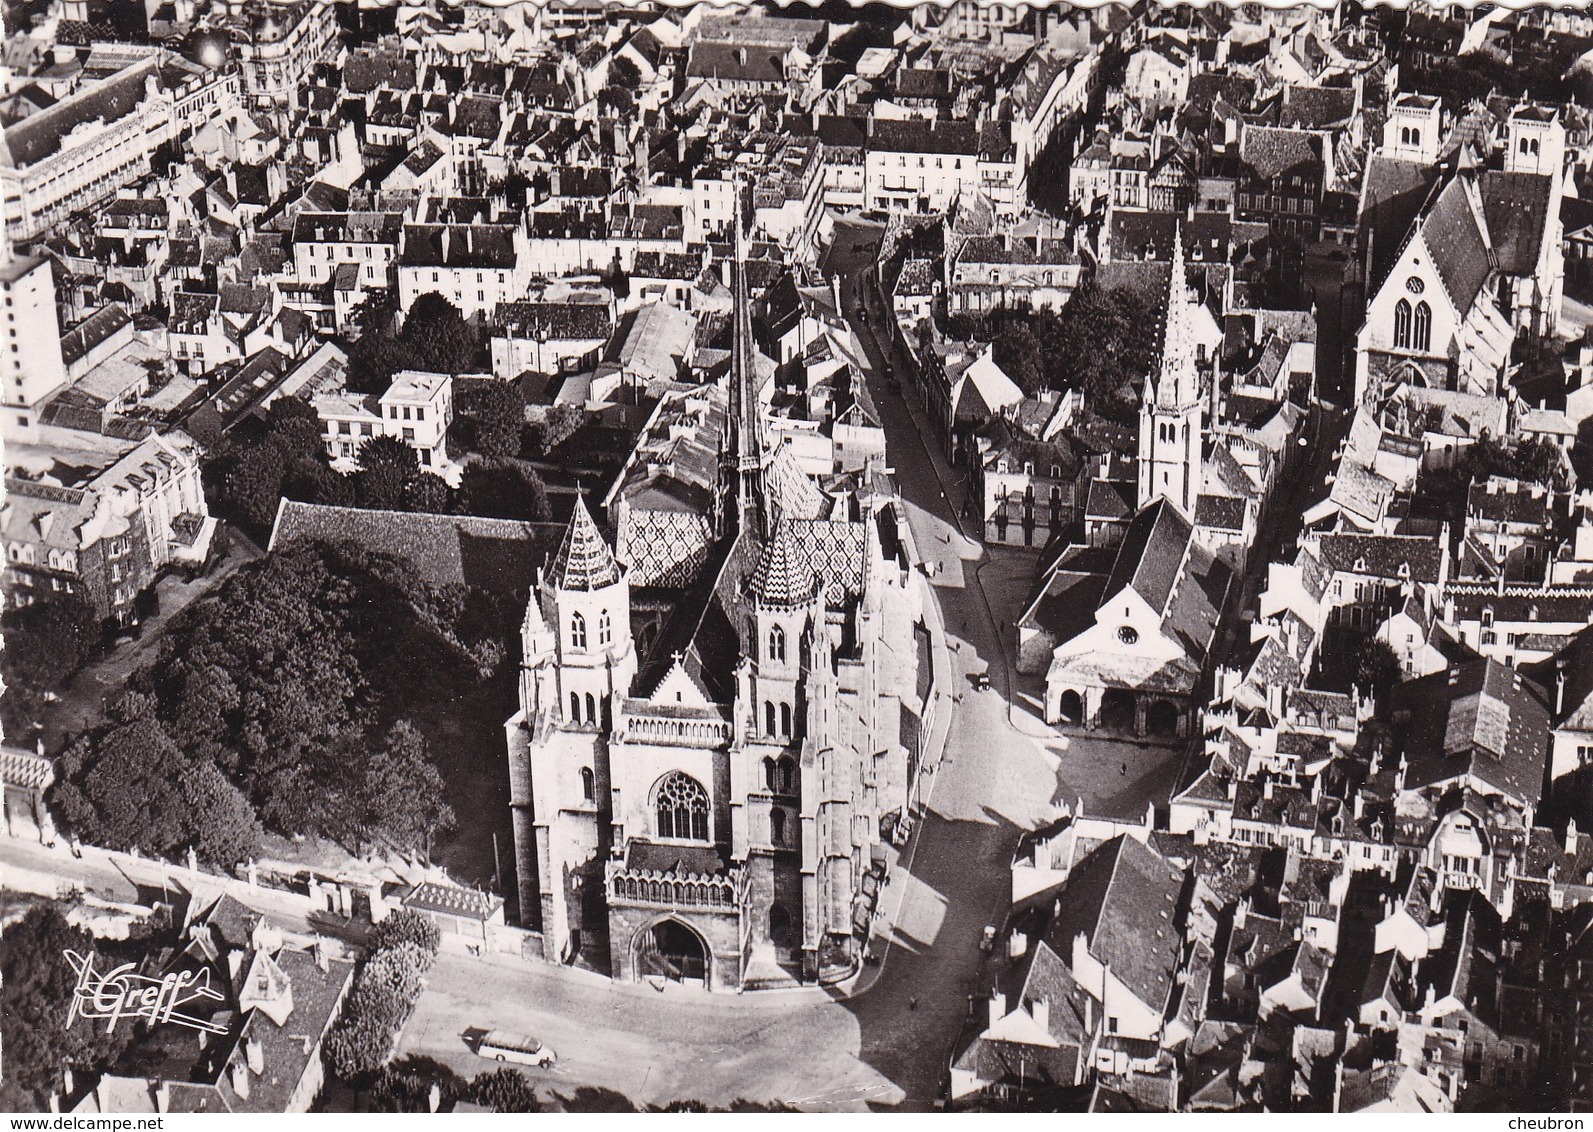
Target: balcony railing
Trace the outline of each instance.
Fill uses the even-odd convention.
[[[662,907],[689,907],[733,910],[739,906],[746,893],[745,869],[737,869],[729,873],[709,876],[659,872],[627,868],[622,861],[610,861],[607,867],[607,883],[610,899]]]
[[[626,714],[621,717],[618,738],[628,742],[651,742],[676,746],[712,748],[729,745],[733,726],[729,720],[717,719],[683,718]]]

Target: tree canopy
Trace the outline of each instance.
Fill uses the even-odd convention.
[[[406,369],[453,375],[477,371],[480,367],[482,344],[480,332],[466,320],[458,308],[438,293],[429,292],[418,297],[404,316],[402,329],[395,335],[380,317],[372,317],[370,324],[376,328],[358,338],[349,349],[348,387],[355,392],[378,394],[386,391],[394,374]]]
[[[511,458],[520,455],[525,436],[525,399],[514,382],[494,382],[484,388],[474,399],[469,413],[474,426],[472,445],[475,451],[492,458]]]
[[[257,853],[260,831],[250,804],[215,763],[188,757],[155,720],[140,719],[117,726],[98,736],[81,738],[62,756],[51,804],[62,821],[84,840],[114,849],[137,849],[148,854],[176,858],[190,848],[204,860],[227,868]]]
[[[425,718],[456,694],[475,686],[505,653],[503,619],[494,596],[423,581],[407,563],[348,545],[296,544],[237,570],[210,598],[173,619],[152,666],[135,676],[132,692],[117,702],[113,724],[78,741],[63,758],[53,800],[63,821],[91,841],[173,857],[192,847],[205,860],[228,866],[253,853],[260,825],[278,833],[328,836],[356,852],[379,845],[420,854],[455,820],[425,737],[409,718]]]
[[[1130,287],[1102,288],[1088,282],[1075,292],[1061,313],[1000,310],[981,316],[955,316],[948,325],[951,334],[993,342],[995,362],[1030,396],[1046,389],[1080,391],[1094,411],[1110,419],[1131,419],[1138,407],[1133,385],[1145,377],[1157,359],[1156,319],[1147,316],[1155,306],[1150,297]]]
[[[76,975],[63,953],[69,948],[81,955],[97,955],[94,939],[85,931],[72,927],[54,905],[36,906],[5,930],[5,946],[0,951],[0,1031],[5,1053],[4,1084],[0,1099],[8,1111],[44,1111],[51,1093],[62,1089],[62,1071],[67,1067],[101,1069],[110,1066],[125,1040],[82,1018],[66,1027],[64,1014],[73,994]]]

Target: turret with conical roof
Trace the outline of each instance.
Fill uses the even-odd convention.
[[[578,493],[571,521],[560,547],[548,571],[548,581],[555,589],[569,591],[592,591],[613,585],[621,579],[621,569],[609,546],[602,536],[584,502],[584,497]]]
[[[541,578],[539,587],[540,623],[532,626],[529,615],[524,662],[541,670],[535,700],[556,712],[567,724],[597,727],[609,717],[614,699],[628,694],[637,666],[631,633],[629,587],[625,571],[599,530],[581,496],[577,495],[572,517],[560,547]]]
[[[796,561],[791,549],[790,538],[782,534],[766,545],[756,567],[750,589],[755,602],[761,606],[786,608],[812,603],[817,593],[820,579],[803,564]]]

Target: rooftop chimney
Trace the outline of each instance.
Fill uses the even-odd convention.
[[[994,1027],[1006,1014],[1005,994],[999,991],[994,991],[989,1002],[989,1026]]]
[[[1038,1028],[1044,1031],[1049,1032],[1049,1002],[1045,999],[1037,999],[1030,1004],[1030,1013]]]
[[[1565,841],[1565,850],[1567,855],[1575,858],[1578,848],[1578,829],[1575,819],[1571,818],[1568,822]]]

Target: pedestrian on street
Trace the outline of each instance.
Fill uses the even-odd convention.
[[[916,1011],[917,1001],[918,1001],[916,997],[910,997],[909,1002],[909,1007],[910,1011]]]
[[[1124,762],[1120,769],[1120,774],[1122,777],[1126,777],[1127,769],[1126,762]]]

